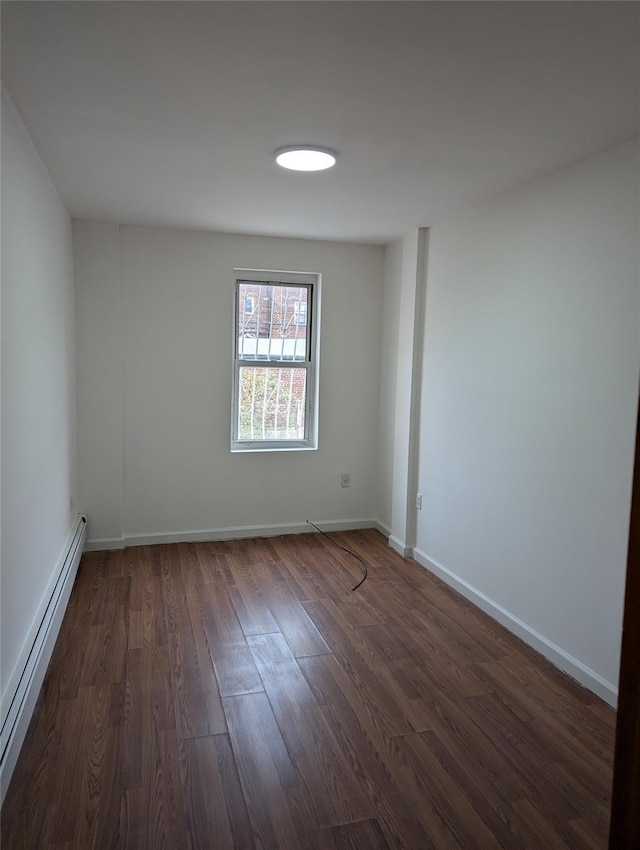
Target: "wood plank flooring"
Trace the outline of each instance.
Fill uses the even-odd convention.
[[[526,850],[604,850],[607,845],[615,713],[415,563],[397,557],[379,533],[369,530],[332,535],[367,561],[370,575],[358,591],[350,591],[362,573],[359,563],[318,534],[253,540],[131,548],[121,552],[85,553],[39,701],[2,812],[2,850],[84,850],[108,848],[204,850],[337,850],[341,848],[425,850]]]

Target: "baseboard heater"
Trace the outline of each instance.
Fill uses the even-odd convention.
[[[0,771],[1,801],[3,801],[42,685],[71,592],[83,550],[86,533],[86,517],[78,516],[68,538],[25,644],[25,648],[8,686],[2,708],[2,726],[0,736]]]

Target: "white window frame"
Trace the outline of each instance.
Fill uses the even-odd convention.
[[[319,363],[321,274],[317,273],[235,268],[234,274],[233,355],[231,422],[231,452],[252,452],[316,450],[318,446],[318,414],[319,384],[318,377]],[[290,361],[261,359],[257,360],[240,359],[238,355],[238,331],[241,313],[240,306],[239,283],[252,282],[273,285],[303,286],[308,288],[306,335],[307,339],[307,351],[305,360]],[[240,368],[253,366],[260,368],[306,368],[305,405],[305,439],[279,440],[242,440],[238,438]],[[256,311],[261,308],[256,304]]]

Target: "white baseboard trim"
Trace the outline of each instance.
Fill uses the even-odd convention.
[[[613,707],[617,708],[618,688],[612,684],[514,615],[438,562],[432,559],[419,549],[415,547],[413,558],[423,567],[432,572],[490,616],[574,679]]]
[[[391,534],[388,535],[388,542],[390,547],[404,558],[413,558],[413,548],[406,545],[405,542]]]
[[[84,551],[88,552],[93,551],[98,551],[121,550],[125,548],[125,542],[123,537],[115,537],[113,538],[93,538],[87,540],[84,547]]]
[[[86,547],[86,551],[102,548],[120,548],[132,546],[151,545],[184,542],[201,542],[276,536],[292,534],[310,533],[314,531],[312,526],[305,522],[299,523],[228,527],[209,529],[183,531],[128,534],[124,536],[123,545],[101,546],[110,540],[115,543],[117,539],[90,540]],[[376,527],[373,519],[355,519],[318,521],[311,519],[322,531],[344,531]]]
[[[375,528],[388,539],[390,538],[391,534],[391,528],[378,519],[374,519],[373,522]]]
[[[24,645],[22,652],[5,690],[2,702],[2,727],[0,735],[0,803],[3,801],[28,728],[67,606],[82,554],[86,531],[86,518],[78,515],[56,564],[52,576]]]

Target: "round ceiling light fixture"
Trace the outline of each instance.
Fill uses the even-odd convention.
[[[282,147],[276,151],[275,155],[277,164],[287,169],[301,171],[318,171],[328,169],[335,165],[337,154],[329,149],[317,146],[301,145]]]

